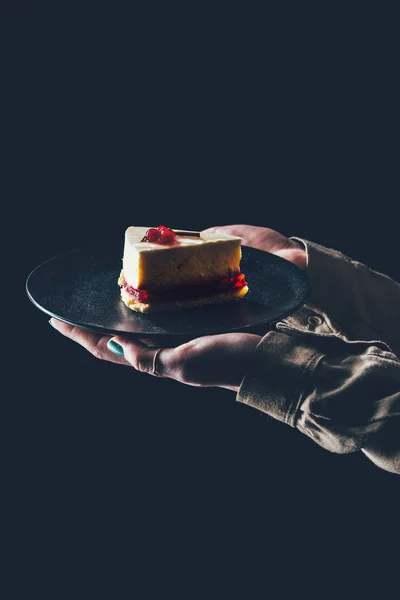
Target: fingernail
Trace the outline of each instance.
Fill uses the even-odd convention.
[[[48,322],[56,331],[57,329],[57,328],[54,323],[52,319],[51,318]]]
[[[108,348],[111,352],[120,356],[124,356],[124,351],[121,345],[112,340],[110,340],[107,342],[107,346]]]

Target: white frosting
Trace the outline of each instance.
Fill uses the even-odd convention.
[[[130,226],[126,231],[125,238],[125,242],[130,245],[141,251],[151,251],[164,250],[169,246],[158,243],[144,242],[141,241],[150,227],[138,227]],[[182,246],[189,246],[213,243],[229,239],[242,239],[235,236],[226,234],[214,233],[200,232],[201,237],[191,236],[177,235],[176,240],[176,244]],[[178,233],[184,230],[173,230]],[[200,233],[198,232],[187,232],[190,233]]]

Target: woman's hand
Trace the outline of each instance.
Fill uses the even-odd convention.
[[[136,339],[132,339],[125,336],[117,336],[111,337],[86,331],[52,318],[50,322],[52,326],[65,336],[78,343],[98,358],[104,360],[133,367],[138,371],[167,378],[172,378],[181,383],[193,386],[214,387],[220,387],[232,390],[237,392],[250,363],[253,352],[261,339],[258,335],[243,333],[232,333],[200,337],[176,347],[162,348],[156,348]]]
[[[224,233],[238,236],[242,238],[242,245],[251,247],[269,252],[277,255],[293,263],[301,269],[305,270],[307,265],[306,252],[303,246],[299,243],[274,230],[264,227],[238,224],[240,225],[233,225],[212,227],[205,230],[206,232]]]

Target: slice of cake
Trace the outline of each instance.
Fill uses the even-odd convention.
[[[203,233],[170,229],[164,226],[154,228],[133,226],[126,229],[122,269],[118,281],[123,302],[132,310],[141,312],[192,307],[223,302],[243,296],[248,292],[248,286],[240,269],[241,255],[241,238],[225,234]]]

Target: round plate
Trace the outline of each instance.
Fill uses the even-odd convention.
[[[112,335],[127,333],[139,336],[170,335],[182,336],[191,338],[203,335],[250,330],[258,326],[269,324],[291,314],[303,305],[309,293],[310,287],[306,274],[293,264],[270,253],[243,246],[241,267],[249,286],[249,293],[245,296],[226,303],[200,307],[143,314],[128,309],[120,298],[120,289],[117,283],[122,264],[121,243],[74,250],[47,260],[32,271],[26,280],[26,291],[33,304],[47,314],[68,323],[90,331]]]

